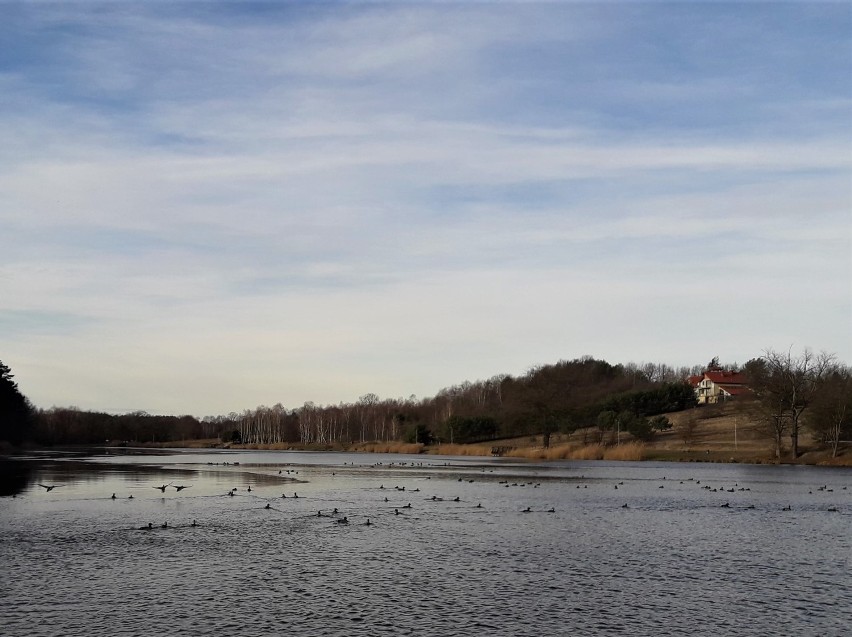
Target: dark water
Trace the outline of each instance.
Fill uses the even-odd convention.
[[[841,469],[732,465],[576,462],[526,464],[506,460],[280,452],[200,453],[31,458],[20,494],[0,498],[0,636],[133,635],[693,635],[789,635],[840,636],[852,634],[852,471]],[[36,483],[61,485],[48,492]],[[152,487],[171,483],[164,494]]]

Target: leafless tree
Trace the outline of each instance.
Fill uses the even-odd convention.
[[[786,352],[779,352],[768,348],[761,358],[765,367],[763,377],[757,385],[756,389],[763,405],[764,411],[769,415],[775,433],[788,425],[791,442],[790,454],[795,459],[799,454],[799,440],[803,419],[803,413],[809,408],[833,365],[835,359],[834,355],[823,352],[817,355],[806,347],[799,356],[794,356],[791,349]],[[776,454],[780,446],[776,440]]]

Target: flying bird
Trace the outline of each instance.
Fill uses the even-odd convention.
[[[171,486],[172,483],[168,483],[170,484],[165,484],[161,486],[154,486],[153,488],[161,490],[162,493],[165,493],[166,488],[169,486]]]
[[[47,492],[49,492],[55,488],[61,485],[46,485],[39,483],[38,482],[38,486],[45,488]]]
[[[189,488],[193,485],[171,485],[174,486],[177,492],[179,492],[184,489]]]

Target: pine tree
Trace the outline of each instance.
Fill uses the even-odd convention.
[[[5,441],[17,446],[28,437],[33,418],[33,408],[24,395],[20,392],[9,367],[0,360],[0,441]]]

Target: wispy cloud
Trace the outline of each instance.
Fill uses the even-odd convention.
[[[742,361],[768,347],[802,342],[852,360],[848,324],[852,314],[850,151],[852,98],[849,13],[836,6],[748,5],[728,12],[706,5],[326,5],[186,5],[13,5],[0,35],[10,43],[0,62],[0,220],[0,325],[10,337],[2,355],[37,404],[122,405],[161,411],[217,412],[274,402],[350,400],[370,390],[384,395],[436,392],[442,385],[587,353],[618,360],[653,360],[689,364],[717,355]],[[58,381],[72,361],[90,361],[71,384]]]

